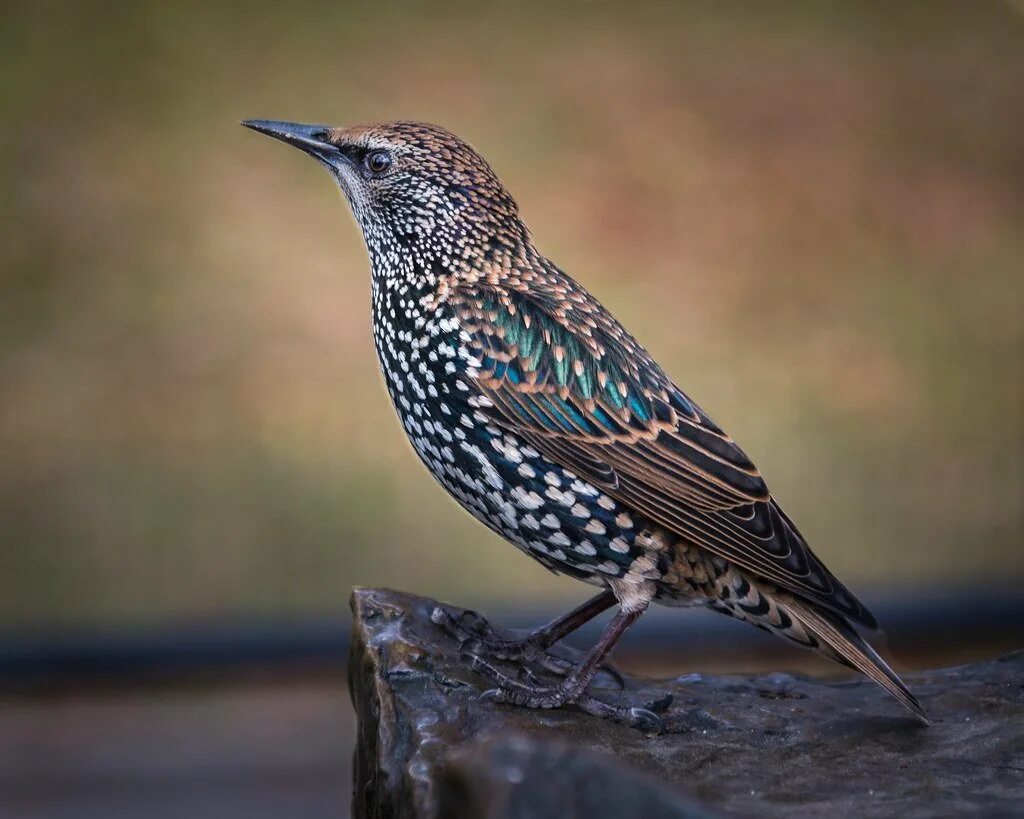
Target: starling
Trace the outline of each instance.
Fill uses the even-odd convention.
[[[465,142],[441,127],[412,121],[340,128],[253,119],[242,124],[307,152],[328,170],[344,193],[363,235],[370,259],[374,342],[387,389],[415,452],[439,482],[469,513],[543,565],[591,584],[601,591],[585,604],[521,640],[504,639],[486,625],[435,610],[434,620],[475,645],[472,667],[497,685],[486,697],[532,709],[568,706],[654,732],[664,726],[654,711],[591,696],[587,687],[622,634],[655,602],[673,607],[700,604],[788,639],[867,675],[926,723],[922,706],[854,627],[878,628],[875,618],[815,556],[748,457],[666,373],[605,307],[536,248],[514,200],[485,160]],[[576,665],[547,652],[554,643],[613,605],[619,607],[593,649]],[[553,682],[507,675],[489,660],[536,661],[559,676]]]

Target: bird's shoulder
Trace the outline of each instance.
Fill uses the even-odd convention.
[[[490,394],[506,394],[520,406],[524,400],[541,404],[546,412],[530,417],[541,433],[578,437],[596,444],[653,442],[666,433],[684,437],[711,456],[744,471],[750,478],[759,478],[756,468],[733,440],[672,380],[648,352],[594,296],[557,268],[494,280],[459,281],[445,295],[475,355],[477,384]],[[748,483],[753,498],[768,497],[765,488],[757,480]]]
[[[672,382],[646,350],[592,294],[553,265],[531,265],[499,277],[459,278],[445,285],[442,296],[477,350],[485,354],[480,370],[481,382],[485,387],[505,386],[527,393],[552,393],[566,399],[604,405],[625,423],[651,425],[659,413],[667,418]],[[659,400],[665,407],[652,404]]]

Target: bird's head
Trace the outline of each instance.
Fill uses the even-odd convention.
[[[473,245],[512,241],[527,237],[516,204],[485,160],[471,146],[440,126],[414,122],[395,122],[347,127],[334,127],[249,119],[242,125],[303,150],[327,168],[344,192],[372,255],[389,252],[396,246],[433,258]]]

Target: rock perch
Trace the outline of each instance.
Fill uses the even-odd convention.
[[[355,763],[354,815],[403,819],[601,817],[660,819],[666,817],[855,815],[860,816],[1011,815],[1024,810],[1024,651],[979,664],[908,675],[934,723],[928,728],[896,712],[886,695],[870,682],[826,683],[781,674],[718,677],[694,676],[667,682],[627,681],[627,694],[639,701],[674,695],[666,720],[675,733],[648,738],[632,729],[569,710],[533,711],[478,701],[487,684],[470,671],[457,643],[430,620],[437,602],[393,591],[362,589],[353,593],[354,632],[350,668],[351,692],[359,723]]]

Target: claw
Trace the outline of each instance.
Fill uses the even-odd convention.
[[[477,699],[481,702],[487,702],[500,704],[505,702],[505,691],[498,687],[484,690]]]
[[[628,714],[631,726],[639,730],[646,735],[651,736],[662,734],[666,731],[665,723],[658,715],[647,709],[643,708],[634,707],[629,709]]]

